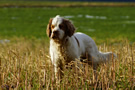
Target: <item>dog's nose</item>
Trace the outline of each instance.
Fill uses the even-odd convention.
[[[53,31],[52,38],[55,39],[58,37],[58,33],[60,32],[57,31]]]
[[[57,35],[58,33],[58,31],[54,31],[53,33]]]

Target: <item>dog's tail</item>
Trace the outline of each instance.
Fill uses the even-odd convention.
[[[116,58],[117,58],[116,54],[111,52],[103,53],[104,52],[99,52],[98,59],[99,57],[99,63],[102,62],[107,62],[115,59]]]

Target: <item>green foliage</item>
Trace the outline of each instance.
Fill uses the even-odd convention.
[[[135,33],[134,29],[135,23],[135,15],[134,11],[135,7],[78,7],[74,8],[68,7],[57,8],[49,7],[46,7],[42,8],[0,8],[0,38],[9,38],[14,36],[21,37],[26,37],[30,38],[34,37],[39,38],[45,38],[46,36],[46,27],[50,18],[57,16],[55,15],[68,16],[74,16],[68,19],[72,20],[77,30],[76,31],[82,32],[87,34],[89,35],[100,42],[102,42],[106,41],[106,42],[111,39],[113,41],[118,42],[124,38],[127,38],[128,40],[135,41]]]

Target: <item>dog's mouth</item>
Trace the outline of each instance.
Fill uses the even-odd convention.
[[[52,36],[52,39],[57,39],[57,37],[56,36]]]
[[[60,38],[58,37],[60,36],[54,35],[53,34],[51,38],[56,42],[61,42]]]

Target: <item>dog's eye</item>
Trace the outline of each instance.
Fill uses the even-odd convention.
[[[53,30],[55,26],[53,25],[51,27]]]
[[[60,24],[59,27],[61,30],[63,27],[63,25]]]

